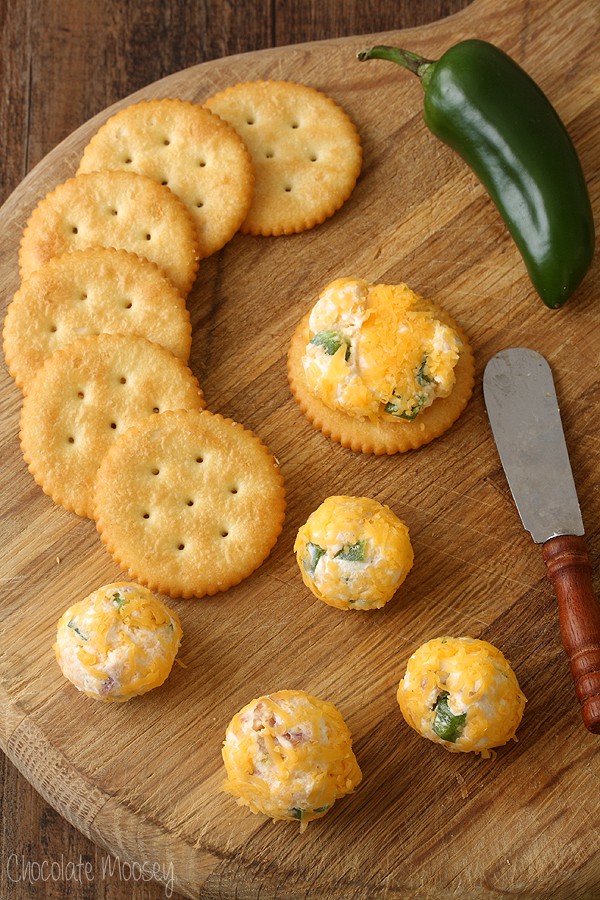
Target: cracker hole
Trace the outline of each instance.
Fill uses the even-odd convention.
[[[185,545],[184,543],[180,543],[178,546],[178,550],[182,551],[185,547]]]
[[[199,163],[199,167],[205,167],[206,165],[206,161],[202,160],[200,160]]]
[[[132,302],[130,301],[126,301],[123,303],[123,307],[126,309],[131,309],[132,307]]]
[[[204,204],[202,200],[201,202],[200,200],[196,202],[196,207],[198,208],[202,208]]]
[[[246,122],[248,125],[252,125],[255,124],[255,120],[254,117],[247,117]]]
[[[316,154],[314,153],[313,153],[309,156],[309,160],[312,162],[316,162],[318,158]]]
[[[153,467],[151,470],[151,474],[155,475],[155,476],[159,474],[160,471],[158,467]]]
[[[222,528],[220,532],[221,537],[225,538],[226,537],[227,537],[229,533],[226,529]]]
[[[118,215],[118,211],[114,208],[110,210],[111,214],[111,215],[116,216]]]
[[[75,226],[73,226],[72,229],[71,228],[73,234],[78,234],[78,228]]]
[[[161,183],[161,185],[166,186],[168,185],[168,181],[166,180],[162,180]]]
[[[200,455],[196,457],[195,461],[198,463],[202,463],[203,461],[203,457]]]
[[[166,138],[165,138],[163,142],[164,145],[166,146],[170,145],[170,140]]]
[[[151,239],[151,235],[150,233],[146,233],[145,238],[148,241],[152,240]]]
[[[194,501],[191,499],[190,498],[187,502],[187,506],[190,507],[194,505]]]
[[[125,376],[121,376],[119,380],[119,383],[123,385],[124,384],[126,384],[127,380]]]
[[[291,123],[292,130],[293,129],[297,129],[299,126],[299,122],[295,120]]]
[[[83,391],[79,391],[77,394],[77,396],[79,399],[83,399],[84,397],[84,393]]]
[[[67,441],[68,443],[73,444],[74,444],[75,441],[73,436],[68,436]]]
[[[272,159],[274,156],[274,152],[270,150],[265,153],[265,157],[268,159]]]
[[[49,330],[51,333],[55,333],[57,330],[57,326],[54,324],[52,324],[49,329]]]
[[[148,518],[149,520],[150,516],[148,512],[145,512],[142,517],[142,518],[147,520]]]
[[[117,424],[115,422],[111,422],[110,425],[111,429],[115,430],[117,428]]]
[[[229,489],[229,492],[234,495],[238,493],[238,488],[235,486],[234,486]]]
[[[292,187],[290,185],[286,185],[284,188],[285,192],[290,192],[292,191]]]
[[[155,406],[152,411],[154,413],[159,413],[159,407]]]
[[[87,293],[82,293],[80,297],[81,302],[82,301],[86,300],[88,296]]]
[[[132,158],[128,157],[124,159],[124,163],[127,164],[131,164],[132,162]]]

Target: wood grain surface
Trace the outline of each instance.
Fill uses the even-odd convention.
[[[252,19],[236,5],[221,4],[213,44],[199,39],[208,4],[188,5],[192,30],[179,4],[158,15],[158,6],[62,3],[3,6],[3,43],[10,51],[1,115],[23,139],[1,157],[3,191],[89,115],[140,87],[139,97],[175,95],[197,100],[242,77],[290,77],[324,89],[345,106],[363,134],[366,165],[353,197],[333,219],[308,234],[271,240],[238,236],[216,257],[204,262],[190,304],[195,334],[191,364],[201,379],[209,406],[255,429],[281,461],[290,503],[284,532],[272,556],[252,578],[218,598],[175,603],[185,630],[181,669],[157,692],[117,710],[90,703],[62,680],[51,653],[55,621],[69,601],[118,576],[91,525],[57,508],[38,490],[22,463],[16,437],[20,396],[4,370],[0,377],[2,459],[0,537],[3,618],[0,675],[2,747],[42,794],[102,850],[65,826],[51,807],[36,806],[27,785],[5,771],[1,897],[160,897],[166,889],[102,871],[109,849],[126,862],[160,863],[185,897],[276,897],[595,897],[600,889],[598,818],[598,739],[584,731],[558,632],[556,605],[540,553],[520,527],[487,425],[478,379],[474,398],[460,422],[442,439],[416,453],[379,460],[345,451],[312,430],[288,395],[284,355],[295,323],[327,279],[352,271],[374,280],[403,280],[446,307],[472,337],[479,371],[499,348],[525,343],[545,354],[553,369],[595,571],[600,550],[598,442],[595,409],[598,397],[597,267],[563,310],[550,313],[534,295],[515,249],[483,191],[460,161],[430,136],[421,121],[421,89],[409,75],[382,63],[356,64],[353,56],[366,40],[350,39],[237,57],[188,70],[145,88],[147,82],[168,72],[226,52],[271,44],[401,26],[401,21],[369,22],[340,3],[343,25],[321,12],[307,4],[269,4]],[[229,717],[252,696],[283,687],[302,688],[337,703],[350,726],[365,778],[361,789],[300,837],[293,826],[274,825],[240,810],[220,791],[220,742]],[[494,763],[445,753],[408,730],[395,705],[394,690],[409,654],[423,641],[444,632],[484,637],[499,646],[511,661],[529,701],[517,743],[502,750]],[[493,0],[479,0],[459,15],[400,37],[424,54],[435,56],[460,37],[476,35],[498,43],[524,65],[550,95],[574,137],[598,208],[600,128],[597,73],[598,9],[593,2],[507,2],[500,18]],[[389,504],[409,524],[416,554],[415,568],[395,604],[373,615],[343,614],[307,597],[290,550],[297,528],[326,495],[343,492],[368,494]],[[4,239],[0,251],[0,285],[3,311],[18,283],[15,246],[35,199],[73,171],[83,144],[106,115],[101,114],[49,155],[7,202],[0,215]],[[11,854],[26,861],[90,862],[80,879],[29,882],[4,864]],[[67,36],[84,9],[91,58]],[[65,131],[53,132],[43,100],[53,91],[61,99],[55,117]],[[71,65],[95,84],[78,94],[64,72]],[[156,51],[176,36],[181,58]],[[224,45],[226,33],[236,34],[239,46]],[[136,48],[146,63],[135,68]]]

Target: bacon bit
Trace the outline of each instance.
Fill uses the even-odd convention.
[[[110,676],[108,676],[101,685],[100,690],[101,693],[105,693],[109,692],[116,683],[114,679]]]
[[[282,737],[286,739],[294,746],[295,746],[306,741],[306,735],[301,731],[290,731],[288,730],[282,734]]]
[[[260,701],[255,708],[253,719],[253,729],[256,731],[262,730],[265,726],[272,727],[276,726],[276,719],[273,713],[268,711],[264,703]]]

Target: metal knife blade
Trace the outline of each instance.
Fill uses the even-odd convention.
[[[584,528],[566,444],[551,370],[545,358],[535,351],[523,348],[512,348],[498,352],[486,365],[483,380],[483,392],[488,415],[504,471],[523,524],[538,544],[558,535],[584,535]]]
[[[484,398],[494,437],[509,485],[523,523],[535,542],[543,544],[542,554],[558,600],[558,613],[562,642],[570,661],[570,667],[585,726],[594,733],[600,733],[600,607],[593,590],[592,569],[587,550],[582,519],[566,445],[550,366],[538,352],[523,348],[511,348],[498,353],[487,363],[483,380]]]

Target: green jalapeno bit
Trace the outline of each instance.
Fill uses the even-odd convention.
[[[402,402],[402,398],[397,395],[394,395],[400,402],[389,401],[385,406],[384,410],[387,414],[410,421],[414,420],[426,404],[428,397],[428,393],[421,393],[416,395],[412,404],[408,407]],[[426,370],[428,363],[428,357],[425,355],[420,365],[415,371],[414,375],[415,381],[419,386],[424,387],[432,383],[433,379],[427,374]]]
[[[307,554],[303,561],[304,568],[311,578],[314,578],[316,567],[320,559],[327,552],[321,547],[309,541],[306,548]]]
[[[423,408],[426,402],[427,398],[425,394],[421,394],[416,397],[415,401],[408,409],[390,400],[385,406],[384,411],[391,415],[408,421],[412,421],[416,418]]]
[[[421,364],[416,373],[415,378],[417,382],[420,386],[425,386],[434,380],[425,372],[425,370],[428,364],[428,357],[424,356]]]
[[[376,46],[360,52],[358,60],[380,59],[395,62],[419,76],[425,93],[424,119],[431,132],[459,154],[480,180],[502,217],[522,257],[533,286],[545,304],[551,308],[560,307],[578,287],[593,260],[595,239],[593,214],[585,176],[575,148],[563,123],[543,91],[510,56],[486,41],[471,39],[454,44],[436,62],[400,48]]]
[[[364,539],[353,544],[347,545],[335,554],[335,558],[347,561],[356,562],[364,562],[366,553],[366,542]]]
[[[112,599],[116,606],[120,609],[128,602],[126,598],[122,597],[119,593],[115,593]]]
[[[346,345],[345,360],[348,361],[350,354],[350,349],[351,345],[349,339],[337,332],[332,331],[322,330],[313,336],[309,343],[313,345],[322,347],[328,355],[334,355],[345,342]]]
[[[72,619],[67,623],[67,627],[74,631],[82,640],[87,641],[88,639],[79,629],[75,624]]]
[[[305,810],[301,808],[292,808],[290,811],[290,815],[295,819],[299,820],[303,820],[306,814],[310,812],[310,810]],[[321,813],[325,812],[330,808],[330,804],[317,808],[315,808],[311,811],[314,813]]]
[[[449,693],[444,690],[439,696],[434,707],[435,711],[435,716],[432,727],[435,734],[443,740],[454,743],[461,735],[465,725],[467,713],[456,715],[449,709],[448,702]]]

